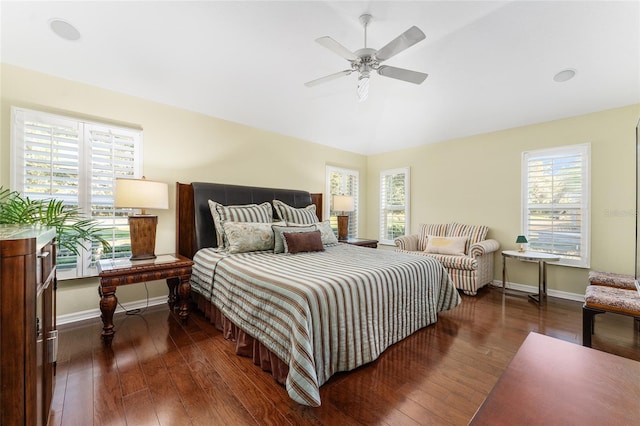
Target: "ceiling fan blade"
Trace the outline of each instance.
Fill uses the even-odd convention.
[[[394,56],[422,40],[426,38],[425,34],[416,26],[412,26],[412,27],[380,49],[379,49],[375,55],[379,61],[384,61]]]
[[[330,37],[329,36],[325,36],[317,39],[315,41],[325,47],[344,58],[350,61],[353,61],[359,58],[354,54],[354,53],[350,51],[345,47]]]
[[[387,66],[382,65],[378,69],[377,73],[383,76],[401,80],[416,84],[421,84],[428,76],[428,74],[410,70],[395,67]]]
[[[348,75],[352,73],[353,72],[350,68],[349,70],[345,70],[332,74],[313,80],[305,83],[305,86],[310,87],[316,86],[317,85],[340,77],[344,75]]]

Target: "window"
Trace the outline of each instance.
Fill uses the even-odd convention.
[[[142,131],[96,123],[19,108],[12,108],[12,141],[11,184],[12,188],[33,199],[56,198],[71,206],[78,207],[88,216],[97,221],[104,230],[103,236],[111,245],[112,253],[102,253],[102,247],[96,243],[79,248],[80,256],[64,250],[58,250],[58,278],[63,279],[97,275],[95,263],[101,257],[127,257],[131,254],[127,216],[131,209],[115,209],[114,204],[114,185],[116,177],[140,177]]]
[[[590,210],[589,206],[590,188],[590,144],[582,144],[558,148],[524,152],[522,165],[523,175],[523,231],[529,243],[528,249],[558,255],[561,259],[559,264],[568,266],[589,267],[590,239]]]
[[[397,237],[406,235],[409,225],[409,167],[383,171],[380,173],[380,230],[379,235],[380,243],[394,245],[393,240]]]
[[[359,191],[358,186],[359,176],[359,172],[355,170],[327,166],[326,171],[326,194],[328,195],[324,200],[324,206],[323,210],[329,212],[331,226],[337,234],[337,213],[343,213],[332,210],[333,206],[332,200],[334,195],[346,195],[354,197],[354,211],[345,213],[349,218],[348,237],[353,238],[357,237],[358,233],[358,221]]]

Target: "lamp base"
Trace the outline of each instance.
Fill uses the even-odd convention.
[[[339,215],[337,216],[338,224],[338,240],[347,240],[348,238],[348,230],[349,216],[345,215]]]
[[[156,231],[158,219],[157,215],[131,215],[128,219],[130,230],[131,245],[132,255],[129,260],[144,260],[157,258],[155,254]]]
[[[518,252],[522,253],[526,252],[526,250],[523,244],[521,244],[519,248]]]

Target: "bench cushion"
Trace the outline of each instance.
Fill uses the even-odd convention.
[[[585,297],[585,305],[592,308],[621,313],[638,317],[640,317],[640,295],[635,289],[631,290],[613,287],[594,285],[589,285],[586,290]]]
[[[594,271],[589,271],[589,283],[592,285],[600,285],[613,287],[630,289],[635,290],[634,278],[632,275],[628,275],[613,273]]]

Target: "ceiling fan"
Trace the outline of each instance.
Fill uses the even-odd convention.
[[[426,38],[425,34],[417,27],[413,26],[397,37],[379,50],[372,49],[367,47],[367,27],[373,17],[369,14],[362,14],[359,19],[364,28],[364,48],[352,52],[329,36],[320,37],[314,41],[344,58],[350,62],[350,68],[336,73],[307,82],[304,86],[311,87],[344,76],[357,72],[358,78],[357,93],[360,101],[366,100],[368,96],[369,80],[371,71],[376,71],[379,75],[405,81],[416,84],[420,84],[427,78],[428,74],[380,64]]]

